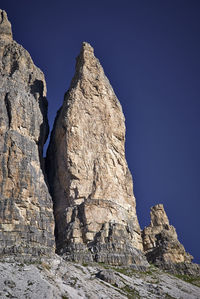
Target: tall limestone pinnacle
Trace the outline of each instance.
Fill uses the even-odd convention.
[[[141,235],[136,213],[132,179],[125,157],[125,121],[121,106],[98,60],[94,55],[94,50],[88,43],[84,42],[76,63],[76,71],[69,90],[65,95],[63,106],[58,112],[47,153],[48,177],[54,204],[54,211],[56,226],[56,240],[58,253],[67,253],[70,258],[77,260],[88,259],[116,264],[133,263],[136,258],[138,250],[143,250]]]
[[[0,165],[0,255],[5,254],[23,254],[35,255],[48,254],[54,251],[54,223],[52,201],[46,185],[42,168],[43,162],[42,152],[44,143],[48,134],[47,106],[46,93],[46,85],[43,73],[35,66],[28,52],[21,46],[12,40],[12,35],[11,26],[7,18],[5,11],[0,10]]]

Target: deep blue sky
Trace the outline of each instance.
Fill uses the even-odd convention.
[[[179,238],[187,250],[195,257],[195,261],[199,262],[200,195],[200,40],[200,0],[168,0],[164,1],[156,0],[120,1],[112,0],[90,1],[86,0],[68,1],[49,1],[45,0],[26,1],[1,0],[0,7],[6,10],[13,27],[14,39],[25,47],[30,53],[36,65],[42,69],[46,77],[48,92],[50,126],[52,126],[56,112],[62,103],[64,93],[68,88],[74,72],[75,58],[79,52],[82,41],[88,41],[95,49],[95,54],[99,59],[122,105],[126,120],[127,131],[126,138],[126,153],[129,167],[132,173],[134,181],[134,190],[137,202],[137,211],[141,227],[149,224],[149,213],[150,207],[158,203],[163,203],[171,223],[176,227]]]

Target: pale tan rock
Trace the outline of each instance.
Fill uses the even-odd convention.
[[[7,18],[5,11],[0,10],[0,165],[0,254],[32,254],[34,255],[47,254],[54,251],[54,224],[52,202],[44,177],[42,168],[43,160],[42,154],[43,146],[48,134],[47,108],[46,91],[46,85],[43,73],[35,66],[28,52],[21,46],[12,40],[12,35],[11,26]]]
[[[150,262],[161,264],[164,263],[170,264],[171,263],[190,263],[193,258],[190,254],[186,253],[186,252],[183,246],[178,240],[177,234],[175,228],[169,224],[169,221],[162,204],[159,204],[151,208],[150,216],[151,214],[151,221],[150,225],[144,228],[143,233],[143,240],[144,250],[148,260]]]
[[[57,244],[58,251],[68,251],[70,244],[83,244],[89,247],[92,242],[96,245],[98,237],[100,244],[113,243],[125,244],[139,250],[143,249],[140,230],[136,213],[132,178],[126,162],[124,145],[125,141],[125,121],[121,106],[98,60],[94,55],[94,49],[87,43],[83,43],[81,52],[77,59],[76,72],[69,90],[65,96],[63,105],[58,113],[52,134],[49,148],[47,153],[48,175],[54,203],[54,211],[56,222]]]
[[[8,20],[7,15],[5,11],[0,9],[0,40],[3,40],[4,43],[12,40],[12,31],[10,22]]]

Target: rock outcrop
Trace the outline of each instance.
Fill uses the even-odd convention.
[[[63,106],[58,112],[47,153],[48,176],[51,193],[53,198],[56,227],[57,253],[64,253],[71,259],[81,261],[92,260],[114,264],[129,264],[133,263],[140,264],[145,263],[140,251],[143,250],[140,228],[137,220],[133,190],[132,178],[126,162],[124,146],[125,140],[125,122],[121,106],[97,58],[95,58],[93,48],[87,43],[83,43],[81,52],[77,59],[76,71],[69,90],[65,95]]]
[[[149,226],[144,228],[143,233],[143,238],[144,250],[146,255],[149,262],[153,263],[165,268],[166,265],[170,265],[182,263],[191,263],[193,258],[190,254],[186,253],[186,252],[183,246],[178,240],[177,234],[175,228],[169,224],[169,221],[162,204],[159,204],[151,208],[150,216],[151,214],[151,222]]]
[[[54,224],[52,202],[45,180],[42,169],[43,161],[42,153],[44,144],[48,134],[46,87],[43,73],[35,66],[28,52],[21,46],[12,40],[12,35],[11,26],[7,18],[5,11],[0,10],[0,165],[0,254],[29,254],[33,255],[48,254],[54,251]]]

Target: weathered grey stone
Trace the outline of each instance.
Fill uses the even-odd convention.
[[[192,274],[188,272],[190,271],[196,274],[199,271],[195,272],[196,267],[191,262],[193,258],[190,254],[186,253],[186,252],[183,246],[178,240],[177,234],[175,228],[169,224],[169,221],[162,204],[159,204],[151,208],[151,222],[149,226],[144,228],[142,235],[143,237],[144,250],[148,261],[168,270],[173,269],[174,274],[178,268],[179,268],[183,274],[182,270],[185,269],[185,273]],[[191,265],[191,270],[189,270],[189,265]]]
[[[116,276],[116,274],[113,270],[109,269],[105,269],[100,271],[96,274],[96,277],[104,281],[121,289],[122,288],[124,288],[126,286],[123,281],[117,274]]]
[[[42,168],[43,162],[42,152],[48,133],[46,86],[43,73],[35,66],[28,52],[15,42],[12,38],[11,26],[4,11],[0,10],[0,166],[0,254],[29,254],[33,255],[46,254],[54,251],[54,223],[52,207],[52,203],[45,180]]]
[[[168,262],[162,262],[158,260],[156,264],[159,267],[164,270],[173,274],[180,275],[187,275],[193,277],[190,279],[197,278],[197,280],[200,276],[200,265],[195,263],[189,262],[176,263]]]
[[[77,259],[89,259],[106,262],[113,264],[130,264],[137,260],[137,256],[141,255],[140,261],[144,259],[140,252],[143,248],[140,229],[136,214],[132,178],[126,162],[124,146],[125,140],[125,126],[124,117],[121,106],[97,58],[95,58],[93,48],[87,43],[83,43],[81,52],[77,59],[76,71],[69,90],[65,96],[63,105],[58,112],[47,153],[47,162],[49,183],[54,203],[54,212],[56,224],[56,231],[57,253],[68,253],[68,258]]]
[[[128,298],[132,298],[159,299],[163,298],[195,299],[199,298],[200,287],[199,289],[200,282],[199,278],[193,280],[194,285],[184,281],[155,268],[151,267],[151,271],[145,272],[132,271],[128,268],[122,267],[112,267],[112,270],[105,270],[101,265],[83,266],[79,264],[68,262],[57,256],[52,256],[52,259],[42,258],[40,263],[28,264],[16,261],[0,263],[0,298],[4,299],[11,298],[29,298],[33,299],[44,298],[54,299],[67,298],[73,299],[78,298],[106,299],[117,298],[123,299]]]

